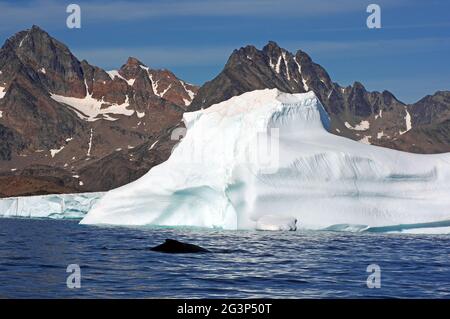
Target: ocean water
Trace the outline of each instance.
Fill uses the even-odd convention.
[[[450,235],[418,235],[321,231],[276,232],[211,230],[187,228],[142,228],[102,227],[79,225],[75,220],[21,219],[2,218],[0,224],[0,298],[6,298],[186,298],[408,298],[450,298]],[[148,249],[165,241],[166,237],[196,244],[211,250],[211,254],[191,254],[177,255],[154,252]],[[81,288],[69,289],[65,282],[70,274],[65,271],[69,264],[79,264],[81,271]],[[366,282],[370,274],[366,270],[369,264],[377,264],[381,269],[380,288],[368,289]]]

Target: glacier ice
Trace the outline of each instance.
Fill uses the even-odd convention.
[[[365,229],[376,227],[411,224],[422,224],[450,221],[450,154],[424,155],[414,154],[363,144],[329,133],[329,117],[314,93],[286,94],[273,88],[245,93],[202,110],[183,114],[188,133],[176,147],[167,161],[151,169],[146,175],[131,183],[108,192],[98,201],[80,223],[87,224],[154,225],[216,227],[227,229],[256,229],[259,221],[263,224],[265,216],[275,216],[282,220],[297,219],[297,228],[322,229],[344,225],[343,229]]]
[[[0,217],[21,217],[44,218],[64,219],[66,218],[81,219],[104,193],[98,192],[100,193],[83,193],[75,194],[47,195],[20,197],[13,197],[0,199]]]

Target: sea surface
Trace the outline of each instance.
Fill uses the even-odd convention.
[[[319,231],[273,232],[212,230],[189,228],[148,228],[103,227],[80,225],[74,220],[24,219],[0,218],[0,298],[237,298],[446,298],[450,298],[450,235],[421,235]],[[163,243],[166,237],[199,245],[213,252],[206,254],[167,254],[150,251],[150,247]],[[81,272],[80,288],[69,289],[66,282],[71,273],[65,272],[70,264],[78,264]],[[380,288],[367,288],[367,267],[374,263],[380,267]]]

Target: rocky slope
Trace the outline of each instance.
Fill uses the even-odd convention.
[[[0,186],[0,195],[20,195],[60,191],[90,191],[95,189],[85,181],[92,179],[96,180],[97,190],[109,189],[107,185],[117,186],[130,181],[134,176],[123,173],[129,165],[130,159],[116,161],[114,170],[124,175],[119,181],[114,181],[114,176],[103,176],[100,183],[88,167],[95,167],[97,161],[154,140],[161,132],[179,122],[182,114],[195,95],[197,87],[186,83],[167,70],[153,70],[134,58],[130,58],[119,70],[107,71],[77,59],[66,46],[35,25],[29,30],[20,32],[8,39],[0,50],[0,173],[3,182]]]

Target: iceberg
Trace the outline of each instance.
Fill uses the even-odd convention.
[[[297,221],[295,218],[284,218],[277,216],[269,215],[265,215],[258,219],[256,226],[256,230],[280,231],[294,231],[298,228],[297,227],[296,225]]]
[[[97,193],[61,194],[20,197],[13,197],[0,199],[0,217],[16,217],[39,218],[68,219],[81,219],[91,209],[95,202],[101,198],[104,193],[99,192]]]
[[[225,229],[286,229],[296,219],[298,229],[334,229],[358,230],[399,225],[420,225],[425,228],[450,221],[450,154],[420,155],[368,145],[329,133],[329,116],[314,93],[288,94],[272,88],[245,93],[205,109],[183,114],[187,132],[166,162],[154,167],[138,180],[106,193],[81,220],[82,224],[143,225],[215,227]]]

